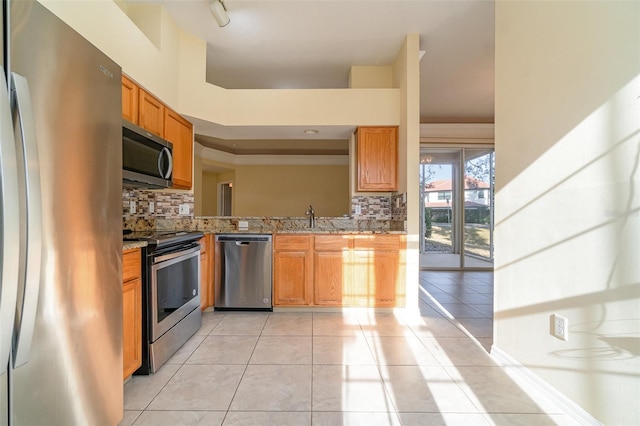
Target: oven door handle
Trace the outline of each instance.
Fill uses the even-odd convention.
[[[155,265],[164,262],[179,258],[186,258],[190,257],[195,253],[200,253],[200,246],[198,246],[185,250],[170,253],[155,257],[153,257],[152,264]]]

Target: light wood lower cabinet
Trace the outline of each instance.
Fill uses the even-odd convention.
[[[274,287],[273,302],[275,306],[300,305],[308,305],[310,301],[310,293],[312,274],[311,235],[275,235],[274,240]]]
[[[200,259],[200,302],[201,310],[205,310],[206,308],[214,305],[213,271],[214,265],[214,255],[213,234],[207,234],[200,239],[201,250]]]
[[[299,305],[378,307],[401,306],[404,302],[404,253],[405,241],[402,235],[325,235],[281,236],[277,235],[275,239],[274,254],[274,306]],[[312,245],[311,249],[296,247],[302,239]]]
[[[141,269],[141,253],[140,249],[127,250],[123,254],[123,376],[124,380],[142,365],[142,292]]]

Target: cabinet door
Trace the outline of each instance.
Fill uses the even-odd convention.
[[[163,138],[165,106],[156,98],[141,88],[139,90],[139,100],[138,104],[139,108],[138,121],[139,126]]]
[[[348,286],[350,282],[351,269],[349,265],[349,253],[340,251],[316,251],[314,255],[314,303],[317,305],[340,306],[343,304],[343,286]]]
[[[357,141],[358,191],[397,191],[397,164],[398,160],[397,145],[397,127],[360,127],[357,131]]]
[[[201,247],[200,264],[200,277],[201,281],[200,286],[201,310],[205,310],[208,306],[213,306],[214,289],[213,288],[213,272],[214,256],[212,240],[213,234],[207,234],[201,238],[200,243]]]
[[[190,189],[192,185],[193,151],[193,127],[191,123],[175,112],[169,109],[165,109],[164,128],[164,138],[173,143],[173,187],[177,188]]]
[[[142,328],[142,288],[141,279],[137,278],[126,282],[123,286],[123,379],[128,377],[142,365],[142,338],[141,334]]]
[[[309,251],[275,251],[274,256],[274,304],[279,306],[288,305],[309,305],[309,279],[311,271]]]
[[[200,302],[201,310],[205,310],[208,306],[209,296],[209,288],[208,284],[209,278],[209,257],[207,252],[200,254]]]
[[[349,288],[350,293],[343,296],[349,301],[349,305],[354,306],[379,307],[390,307],[395,306],[396,300],[396,283],[398,279],[399,269],[399,251],[365,250],[355,250],[353,254],[353,265],[354,269],[353,280],[353,285]]]
[[[123,118],[135,124],[138,124],[138,112],[139,90],[138,86],[131,80],[124,75],[122,75],[122,114]]]

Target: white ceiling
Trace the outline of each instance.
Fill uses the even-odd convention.
[[[420,50],[425,51],[420,68],[421,122],[492,122],[494,113],[494,2],[487,0],[258,0],[226,0],[225,4],[231,21],[226,27],[219,28],[209,11],[207,0],[160,0],[179,26],[207,41],[207,81],[222,87],[238,89],[273,88],[347,88],[350,65],[392,65],[407,33],[420,33]],[[269,129],[268,135],[260,128],[228,128],[214,133],[202,133],[222,139],[257,139],[294,138],[299,129]],[[322,139],[328,139],[327,133],[317,136]],[[196,132],[203,130],[196,123]],[[337,134],[346,132],[342,127]]]

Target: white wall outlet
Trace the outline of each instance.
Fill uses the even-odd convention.
[[[361,207],[360,205],[356,205],[355,208],[355,213],[356,215],[360,215],[361,213]]]
[[[150,201],[149,204],[149,213],[154,213],[155,211],[155,206],[153,201]]]
[[[131,214],[135,214],[136,212],[136,202],[134,201],[130,201],[129,206],[129,213]]]
[[[550,331],[551,335],[561,340],[568,341],[568,319],[556,314],[552,314],[550,318]]]
[[[238,221],[238,230],[248,230],[248,221]]]
[[[190,214],[189,209],[189,205],[187,204],[180,204],[179,207],[179,214],[182,215],[186,215]]]

